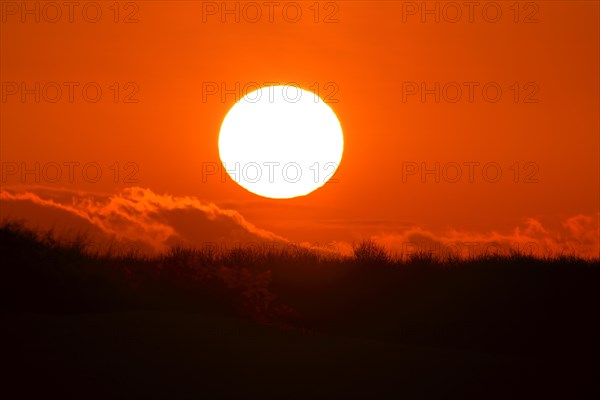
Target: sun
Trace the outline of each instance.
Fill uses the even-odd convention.
[[[341,125],[334,111],[318,95],[294,86],[268,86],[248,93],[233,106],[224,119],[221,127],[218,146],[223,167],[234,181],[250,192],[267,198],[284,199],[307,195],[324,185],[336,171],[342,159],[344,140]]]

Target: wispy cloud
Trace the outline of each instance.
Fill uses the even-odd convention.
[[[133,244],[138,249],[148,253],[157,253],[179,243],[195,247],[214,246],[230,247],[234,245],[275,244],[292,244],[289,240],[275,233],[258,227],[247,220],[236,210],[223,208],[211,203],[204,203],[193,197],[158,194],[149,189],[134,186],[115,194],[92,193],[30,187],[15,189],[3,189],[0,193],[1,211],[0,216],[24,219],[35,228],[47,228],[56,227],[87,232],[95,242],[114,241]],[[583,257],[599,257],[599,215],[575,215],[550,228],[537,219],[531,218],[524,220],[520,226],[505,232],[494,231],[482,232],[449,229],[443,232],[431,230],[425,227],[400,223],[391,230],[381,221],[367,225],[362,221],[353,221],[364,230],[365,234],[397,255],[405,255],[421,251],[444,255],[452,254],[464,256],[503,252],[517,250],[542,256],[552,254],[576,254]],[[317,246],[319,250],[347,255],[352,254],[352,244],[342,237],[323,246]],[[311,248],[309,237],[300,246]]]
[[[486,232],[460,231],[451,229],[441,233],[435,233],[421,227],[414,227],[395,233],[384,233],[372,236],[372,239],[399,255],[407,255],[417,252],[423,252],[443,255],[455,255],[466,256],[501,253],[506,253],[512,251],[518,251],[539,256],[562,254],[575,254],[582,257],[591,258],[597,258],[600,251],[599,234],[600,213],[596,215],[579,215],[568,218],[560,224],[559,228],[551,229],[544,226],[539,220],[532,218],[526,219],[523,224],[507,232],[490,231]]]
[[[288,242],[285,238],[263,229],[256,227],[235,210],[223,209],[211,203],[203,203],[192,197],[180,197],[155,193],[149,189],[132,187],[112,195],[71,193],[57,191],[11,191],[3,190],[0,194],[0,199],[3,203],[2,217],[13,217],[36,221],[38,226],[62,224],[66,214],[80,220],[73,224],[73,228],[86,230],[96,228],[109,237],[118,240],[142,244],[144,250],[161,251],[172,245],[179,243],[200,247],[209,244],[224,245],[238,243],[273,242]],[[30,207],[24,209],[24,203]]]

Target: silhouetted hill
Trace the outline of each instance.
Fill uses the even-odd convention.
[[[469,259],[438,259],[424,253],[400,260],[390,257],[385,250],[368,241],[358,244],[354,257],[325,256],[302,248],[269,249],[243,248],[222,251],[176,248],[158,257],[144,257],[134,254],[90,254],[84,236],[75,234],[69,239],[25,229],[16,222],[5,222],[0,228],[0,253],[2,257],[1,301],[14,389],[32,397],[37,393],[56,393],[65,398],[201,398],[203,393],[214,398],[250,397],[291,398],[381,398],[388,394],[445,396],[449,394],[490,398],[522,397],[561,393],[571,396],[587,389],[594,376],[600,330],[599,303],[600,262],[568,256],[537,258],[517,253]],[[42,385],[28,385],[29,379]]]

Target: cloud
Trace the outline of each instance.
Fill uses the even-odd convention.
[[[157,194],[150,190],[138,187],[132,187],[112,195],[89,193],[71,193],[67,191],[56,191],[32,190],[16,192],[4,190],[0,191],[0,200],[2,204],[1,217],[26,218],[27,223],[37,228],[47,229],[56,226],[86,232],[95,241],[106,242],[112,240],[122,243],[132,243],[140,250],[150,253],[164,251],[170,246],[180,243],[191,246],[202,247],[207,245],[216,246],[231,246],[237,244],[268,243],[274,242],[287,243],[286,239],[269,231],[256,227],[235,210],[223,209],[211,203],[203,203],[192,197],[181,197]]]
[[[538,256],[562,254],[575,254],[581,257],[590,258],[598,258],[600,250],[599,237],[599,226],[600,212],[596,215],[581,215],[570,217],[563,222],[558,229],[548,229],[539,220],[532,218],[526,219],[522,226],[515,227],[512,231],[503,233],[494,231],[486,232],[477,232],[459,231],[451,229],[441,233],[434,233],[421,227],[414,227],[395,233],[383,233],[370,237],[375,241],[397,255],[404,256],[418,252],[434,253],[443,256],[451,255],[472,256],[487,254],[507,253],[511,251],[518,251]]]
[[[123,250],[136,249],[149,254],[155,254],[177,244],[199,247],[212,247],[229,248],[235,245],[296,245],[283,237],[258,227],[248,221],[237,211],[220,207],[211,203],[204,203],[193,197],[158,194],[149,189],[132,187],[115,194],[95,193],[30,187],[0,191],[0,217],[24,218],[29,226],[38,229],[56,228],[59,233],[78,231],[85,232],[97,247],[122,246]],[[400,224],[392,231],[377,224],[358,224],[362,229],[365,238],[369,237],[384,246],[394,254],[402,256],[421,251],[442,255],[452,254],[464,256],[506,252],[516,250],[540,256],[555,254],[575,254],[593,259],[599,257],[599,225],[600,213],[593,215],[575,215],[552,225],[533,218],[525,219],[521,225],[507,232],[484,232],[449,230],[441,232],[414,225]],[[352,255],[352,244],[342,238],[320,246],[310,245],[310,237],[298,246],[320,250],[321,254]]]

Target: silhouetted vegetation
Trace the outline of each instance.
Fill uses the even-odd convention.
[[[3,261],[1,287],[3,309],[7,311],[58,312],[71,313],[132,310],[172,310],[241,317],[302,330],[444,347],[459,348],[506,354],[542,355],[594,347],[600,333],[597,306],[600,302],[600,273],[598,260],[586,260],[571,256],[537,258],[517,253],[463,259],[451,258],[442,259],[423,252],[398,260],[371,240],[355,245],[354,257],[326,256],[303,248],[285,247],[266,249],[240,247],[221,251],[176,247],[157,257],[148,257],[137,254],[94,254],[86,251],[86,235],[75,235],[69,240],[57,238],[52,232],[33,232],[10,220],[0,227],[0,249]]]

